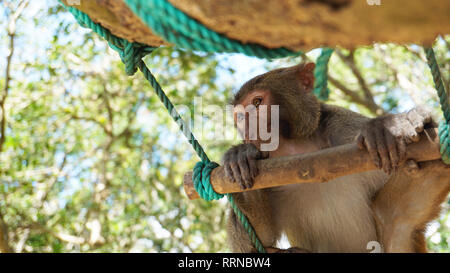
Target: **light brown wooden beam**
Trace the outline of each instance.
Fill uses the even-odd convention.
[[[320,150],[316,152],[276,158],[271,158],[258,161],[259,175],[255,178],[253,188],[244,191],[267,188],[298,183],[309,183],[326,182],[345,175],[369,171],[377,169],[373,163],[367,151],[359,149],[356,144],[347,144],[341,146]],[[435,160],[440,158],[439,147],[439,138],[437,134],[437,129],[426,129],[419,142],[407,145],[407,158],[419,162]],[[226,179],[223,167],[217,167],[211,173],[211,185],[215,191],[222,194],[226,193],[243,192],[237,184]],[[192,172],[187,172],[184,177],[184,186],[186,194],[191,200],[200,198],[194,187],[192,177]]]
[[[192,0],[167,0],[173,5],[208,28],[229,38],[238,40],[244,43],[255,43],[270,48],[285,47],[295,51],[307,51],[314,48],[327,46],[333,48],[337,46],[350,49],[365,45],[371,45],[375,42],[384,43],[431,45],[438,35],[450,34],[450,1],[436,0],[398,0],[392,1],[384,0],[376,1],[354,0],[261,0],[257,1],[227,0],[206,1]],[[168,45],[160,37],[156,35],[129,9],[124,0],[80,0],[74,7],[86,13],[96,22],[107,28],[115,35],[133,41],[153,46]],[[334,8],[330,7],[330,3],[335,3]],[[369,5],[377,2],[381,5]]]

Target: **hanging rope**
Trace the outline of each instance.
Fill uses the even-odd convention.
[[[124,0],[128,6],[153,32],[167,41],[183,48],[208,52],[237,52],[256,57],[271,59],[298,55],[302,52],[297,52],[284,48],[278,48],[270,49],[257,44],[243,44],[237,40],[231,39],[208,28],[176,8],[172,4],[165,0]]]
[[[177,9],[165,0],[124,0],[131,10],[136,14],[158,35],[162,37],[167,41],[183,48],[194,50],[200,50],[208,52],[239,52],[251,56],[270,59],[298,55],[302,52],[294,52],[285,48],[270,49],[254,44],[243,44],[236,40],[230,39],[207,28]],[[212,170],[218,166],[216,162],[211,162],[191,131],[162,89],[142,59],[156,49],[139,43],[132,43],[114,35],[108,30],[91,20],[88,15],[72,7],[67,7],[60,1],[75,17],[81,26],[91,29],[106,40],[111,48],[118,52],[128,75],[133,75],[138,67],[154,89],[157,95],[192,146],[202,161],[195,164],[193,177],[195,189],[204,200],[216,200],[225,196],[215,192],[210,183],[210,175]],[[442,158],[445,163],[450,164],[450,108],[449,97],[444,87],[434,53],[432,48],[425,48],[426,54],[440,100],[445,119],[440,125],[439,130]],[[314,94],[321,99],[327,99],[329,95],[327,84],[328,63],[333,50],[325,47],[318,59],[314,73],[315,77]],[[260,252],[266,252],[247,218],[237,206],[231,194],[226,194],[231,207],[246,231],[256,249]]]
[[[60,1],[63,6],[72,13],[80,25],[91,29],[102,37],[107,41],[111,48],[118,52],[125,65],[127,75],[133,75],[138,67],[154,89],[155,92],[183,133],[202,161],[196,164],[194,171],[194,185],[200,196],[207,200],[219,199],[225,196],[214,192],[210,182],[210,174],[213,169],[219,165],[215,162],[211,162],[191,131],[160,86],[156,79],[145,64],[142,58],[153,51],[155,48],[146,46],[138,43],[131,43],[124,39],[114,36],[111,32],[100,25],[92,21],[88,15],[72,7],[66,6]],[[257,250],[262,253],[266,252],[257,235],[247,218],[237,206],[231,194],[226,194],[231,207],[244,228],[247,232],[251,241]]]
[[[431,46],[428,48],[424,48],[429,66],[431,71],[437,92],[440,102],[441,108],[443,112],[444,116],[444,121],[441,122],[439,127],[440,147],[441,145],[440,154],[441,152],[443,162],[450,165],[450,107],[449,94],[445,89],[437,61],[436,60],[434,51]]]

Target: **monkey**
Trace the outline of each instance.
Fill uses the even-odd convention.
[[[243,138],[243,143],[233,146],[224,154],[222,159],[226,177],[244,189],[250,189],[258,172],[256,160],[311,152],[344,144],[356,142],[361,150],[365,148],[378,170],[344,176],[325,183],[294,184],[270,188],[233,193],[236,204],[246,215],[267,252],[368,252],[369,242],[377,242],[383,252],[427,252],[424,231],[427,223],[438,215],[442,203],[450,190],[450,167],[445,165],[439,159],[435,162],[418,163],[406,158],[406,144],[418,141],[424,128],[436,126],[429,110],[419,106],[405,113],[387,114],[373,119],[347,109],[320,102],[312,92],[314,85],[314,63],[301,63],[294,66],[272,70],[247,81],[234,96],[232,103],[235,107],[233,115],[236,128]],[[276,104],[279,108],[279,145],[271,151],[260,149],[266,141],[257,133],[256,137],[249,132],[250,124],[249,114],[262,115],[263,105],[267,110],[266,128],[271,128],[271,109]],[[257,252],[231,207],[228,214],[227,228],[228,238],[233,252]],[[292,247],[286,249],[277,248],[276,244],[284,233]]]

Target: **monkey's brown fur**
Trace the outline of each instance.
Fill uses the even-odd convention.
[[[450,168],[441,162],[431,162],[420,164],[418,168],[404,167],[397,168],[400,163],[395,160],[396,153],[402,154],[402,140],[407,142],[417,138],[417,131],[430,121],[427,113],[420,109],[414,109],[408,113],[371,119],[343,108],[320,103],[311,92],[313,80],[311,67],[304,64],[272,71],[256,77],[244,84],[235,97],[234,105],[247,101],[257,89],[270,95],[267,104],[280,104],[280,150],[273,152],[271,156],[280,156],[325,148],[354,142],[358,135],[363,135],[366,147],[372,155],[379,155],[379,166],[386,172],[374,171],[346,176],[321,184],[299,184],[233,194],[238,205],[250,220],[259,238],[267,249],[272,251],[284,232],[293,248],[287,252],[368,252],[367,245],[370,241],[378,241],[386,252],[426,252],[424,233],[425,225],[438,215],[442,203],[450,190]],[[252,252],[256,251],[232,210],[229,211],[228,232],[232,250],[236,252]],[[228,175],[238,166],[255,159],[261,158],[261,154],[249,149],[248,142],[230,149],[224,157],[224,166],[230,166]],[[232,173],[231,177],[239,183],[243,183],[248,166],[241,167],[241,174]],[[293,149],[281,149],[288,141]],[[379,145],[377,150],[373,150],[374,143]],[[392,143],[393,139],[399,141],[396,146]],[[383,140],[387,143],[381,145]]]
[[[374,215],[377,225],[377,231],[378,237],[382,243],[386,252],[427,252],[424,232],[428,223],[439,215],[440,209],[440,204],[445,200],[450,189],[450,165],[446,165],[440,160],[436,161],[420,163],[420,169],[414,172],[410,172],[405,168],[395,173],[386,185],[379,191],[372,204]]]

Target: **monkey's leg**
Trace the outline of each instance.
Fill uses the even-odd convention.
[[[414,162],[410,162],[393,174],[387,183],[377,194],[372,205],[377,228],[378,238],[383,247],[385,252],[427,252],[424,231],[426,224],[438,216],[441,204],[446,198],[450,190],[450,166],[445,165],[441,160],[420,163],[415,169]]]
[[[252,225],[257,235],[264,247],[270,247],[274,246],[280,234],[276,229],[272,214],[272,210],[268,196],[268,190],[257,190],[253,191],[233,194],[235,201],[238,206],[246,216]],[[231,207],[229,210],[229,216],[227,229],[228,233],[228,238],[233,252],[257,252],[244,228]]]

